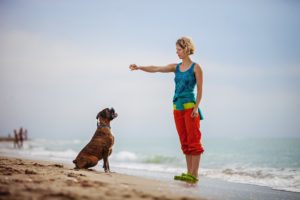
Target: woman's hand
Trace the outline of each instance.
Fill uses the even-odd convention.
[[[199,113],[198,112],[198,108],[196,107],[194,107],[192,112],[191,115],[192,118],[197,117]]]
[[[140,69],[139,68],[136,64],[131,64],[129,67],[131,71],[136,70]]]

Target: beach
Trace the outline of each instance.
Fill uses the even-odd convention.
[[[265,187],[246,184],[233,183],[202,177],[200,177],[200,182],[197,187],[201,186],[201,190],[195,190],[195,186],[181,182],[150,179],[139,176],[129,175],[117,172],[105,173],[102,171],[93,169],[87,170],[75,170],[72,166],[65,163],[31,159],[22,159],[14,157],[0,156],[0,199],[6,200],[47,199],[87,199],[129,199],[133,200],[137,199],[172,200],[190,200],[197,199],[201,200],[206,199],[222,200],[226,199],[237,200],[250,199],[277,200],[281,199],[296,200],[300,198],[300,193],[280,191]]]
[[[182,200],[205,199],[181,191],[165,182],[141,178],[142,177],[131,176],[118,173],[106,173],[94,170],[74,170],[72,166],[68,166],[57,162],[52,162],[32,160],[0,156],[0,199],[10,200],[23,199],[21,200],[32,199],[109,199],[151,199],[156,200],[160,199],[165,200],[171,199],[178,200]]]
[[[207,151],[202,160],[198,185],[192,185],[179,181],[174,181],[173,177],[185,171],[183,159],[176,155],[175,147],[163,145],[157,145],[155,149],[149,147],[153,145],[140,146],[136,143],[127,143],[124,139],[115,149],[109,160],[112,173],[106,174],[102,168],[103,160],[90,170],[75,170],[72,161],[80,150],[88,141],[82,140],[57,140],[31,139],[23,143],[23,148],[15,148],[12,142],[0,142],[0,199],[178,199],[247,200],[251,199],[256,200],[279,200],[283,199],[292,200],[300,200],[299,183],[298,153],[289,154],[289,162],[282,162],[287,159],[287,155],[274,157],[270,154],[280,154],[286,147],[296,152],[299,141],[293,140],[272,140],[277,143],[276,149],[261,140],[253,140],[252,145],[250,140],[240,140],[236,142],[232,140],[214,140],[206,142]],[[255,145],[257,150],[248,153],[247,161],[243,156],[247,153],[236,145],[229,148],[227,144],[242,144],[250,147]],[[262,156],[257,151],[271,152]],[[254,166],[249,166],[250,161]],[[149,145],[152,141],[148,139]],[[264,168],[263,165],[270,165]]]

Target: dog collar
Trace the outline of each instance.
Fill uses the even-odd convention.
[[[110,129],[112,128],[108,125],[101,125],[97,123],[97,128],[105,128],[105,127]]]

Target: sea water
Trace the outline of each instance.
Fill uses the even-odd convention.
[[[201,156],[200,171],[200,175],[206,177],[219,179],[231,182],[244,183],[270,187],[274,189],[287,191],[300,192],[300,138],[237,138],[203,138],[202,142],[205,148],[205,153]],[[115,143],[113,152],[110,158],[110,168],[114,171],[157,179],[172,179],[174,175],[179,174],[186,171],[185,158],[181,151],[177,136],[163,136],[159,137],[140,135],[138,136],[115,136]],[[14,149],[12,143],[0,143],[0,155],[14,155],[26,158],[34,158],[55,161],[60,161],[72,164],[72,160],[76,157],[79,151],[87,144],[88,140],[71,139],[67,140],[32,139],[25,142],[23,149]],[[102,160],[95,169],[101,170]]]

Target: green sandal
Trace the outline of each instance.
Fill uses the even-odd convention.
[[[181,176],[186,176],[191,178],[195,181],[197,182],[198,180],[198,178],[197,178],[191,174],[187,173],[182,173]]]
[[[174,180],[178,180],[183,181],[190,183],[194,183],[198,182],[198,179],[195,177],[189,174],[182,173],[180,176],[174,176]]]

